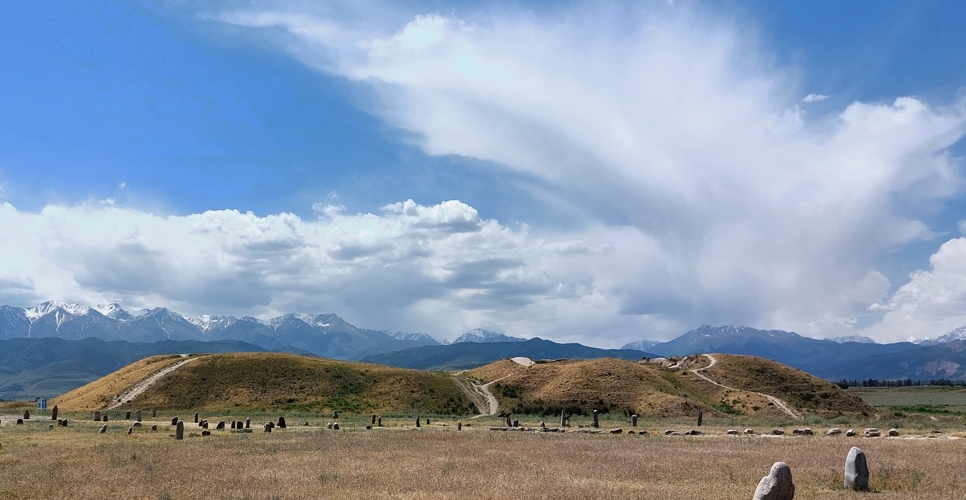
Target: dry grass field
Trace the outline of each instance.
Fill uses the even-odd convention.
[[[325,430],[322,415],[288,416],[289,428],[270,433],[217,431],[205,438],[192,423],[186,427],[186,439],[176,442],[167,413],[127,436],[128,422],[110,421],[108,434],[96,434],[99,423],[73,420],[67,428],[48,429],[49,420],[33,419],[20,427],[4,417],[0,430],[0,499],[64,498],[97,499],[122,498],[157,499],[223,498],[228,499],[395,498],[399,499],[470,498],[535,498],[748,499],[773,462],[786,461],[793,470],[797,499],[945,499],[966,497],[966,439],[953,438],[950,429],[932,440],[923,434],[892,438],[726,436],[724,427],[702,427],[705,436],[663,436],[664,420],[645,421],[650,435],[506,432],[486,430],[496,419],[463,420],[472,425],[457,433],[452,417],[412,430],[412,419],[386,419],[387,429],[363,430],[369,416],[357,415],[341,419],[343,431]],[[868,455],[875,495],[848,492],[841,488],[844,458],[852,445],[859,445]],[[268,421],[268,415],[258,414],[252,422]],[[154,422],[160,426],[158,434],[147,431]],[[313,425],[303,428],[303,418]]]

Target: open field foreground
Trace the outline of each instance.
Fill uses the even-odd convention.
[[[340,431],[328,430],[320,420],[308,418],[309,428],[292,416],[288,428],[248,433],[217,431],[203,438],[195,424],[187,424],[185,440],[175,441],[170,422],[145,420],[145,427],[127,436],[128,422],[110,421],[108,434],[95,433],[101,424],[72,420],[69,427],[48,430],[48,420],[32,419],[18,426],[5,419],[0,430],[0,499],[57,498],[101,498],[175,499],[196,498],[431,498],[543,498],[750,499],[758,482],[775,461],[786,461],[792,469],[797,499],[875,498],[930,499],[964,498],[966,491],[966,441],[946,433],[931,439],[920,433],[897,438],[727,436],[724,428],[702,428],[707,436],[664,436],[657,427],[649,427],[650,435],[504,432],[488,430],[490,423],[477,420],[458,433],[452,420],[436,421],[417,430],[405,428],[401,418],[388,428],[364,431],[356,421]],[[862,447],[870,462],[872,495],[842,490],[844,457],[853,444]],[[146,430],[158,423],[157,434]]]

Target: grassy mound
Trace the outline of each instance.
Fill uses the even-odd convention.
[[[248,411],[272,410],[321,412],[334,410],[358,413],[382,413],[405,412],[464,415],[476,413],[476,408],[447,374],[401,369],[276,353],[244,353],[207,355],[174,371],[125,406],[131,408],[181,409],[206,410],[233,409]]]
[[[60,410],[81,411],[91,411],[103,408],[111,401],[113,397],[131,386],[167,367],[183,359],[180,355],[163,355],[149,357],[131,364],[97,380],[68,392],[52,400],[48,405],[51,409],[56,404]]]
[[[798,411],[829,416],[858,413],[871,410],[859,399],[851,396],[834,385],[778,363],[754,357],[717,355],[718,365],[702,373],[733,390],[711,384],[688,370],[708,365],[708,359],[702,356],[685,360],[679,368],[669,368],[655,363],[638,363],[615,359],[574,360],[540,363],[527,367],[505,360],[470,371],[465,374],[484,383],[492,382],[490,388],[500,404],[500,410],[523,414],[558,415],[562,409],[572,414],[587,415],[595,409],[604,413],[638,414],[647,417],[694,417],[700,410],[710,417],[719,417],[744,415],[771,418],[782,418],[786,415],[758,392],[769,394],[784,400]]]

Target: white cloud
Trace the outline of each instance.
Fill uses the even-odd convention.
[[[127,186],[125,181],[120,181],[118,185],[118,189],[124,190]]]
[[[874,305],[872,310],[887,311],[883,322],[870,330],[882,338],[897,340],[913,337],[920,338],[924,337],[935,338],[957,327],[966,325],[966,238],[955,238],[944,243],[936,253],[930,257],[930,269],[913,272],[908,283],[899,288],[887,302]]]
[[[268,316],[293,311],[338,313],[360,326],[403,329],[450,337],[486,323],[515,334],[562,338],[585,333],[589,328],[639,331],[647,320],[615,317],[619,304],[599,290],[609,279],[598,279],[586,252],[561,250],[584,248],[606,252],[608,241],[559,241],[531,235],[528,227],[513,229],[480,217],[476,210],[456,200],[425,207],[409,200],[384,207],[380,214],[348,214],[331,212],[318,220],[304,220],[287,212],[263,217],[228,209],[184,216],[160,216],[107,203],[91,202],[76,206],[47,205],[40,213],[23,213],[7,202],[0,206],[0,227],[6,228],[0,247],[0,302],[26,305],[49,299],[76,300],[92,304],[116,300],[129,307],[168,306],[187,314],[212,313]]]
[[[966,235],[966,220],[962,220],[958,222],[958,227],[961,234]]]
[[[556,20],[505,11],[480,17],[432,14],[418,15],[391,28],[290,10],[229,11],[217,18],[236,26],[285,33],[278,45],[307,65],[345,78],[375,94],[367,109],[395,127],[411,132],[416,145],[433,155],[457,155],[489,161],[533,175],[563,192],[579,192],[621,212],[633,227],[615,230],[614,251],[592,260],[597,284],[626,313],[681,325],[728,322],[789,329],[819,336],[849,333],[858,315],[883,298],[890,284],[873,266],[879,256],[910,241],[933,238],[935,234],[906,209],[920,201],[944,200],[963,192],[962,160],[950,157],[945,150],[964,135],[964,102],[938,109],[909,96],[886,103],[854,102],[832,116],[808,120],[795,103],[800,90],[792,72],[769,65],[770,55],[733,23],[708,21],[704,15],[606,8],[571,13]],[[826,97],[811,94],[806,103]]]
[[[803,97],[803,102],[808,103],[822,101],[829,98],[829,95],[815,94],[808,94],[804,99]]]

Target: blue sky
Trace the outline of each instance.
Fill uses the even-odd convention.
[[[447,339],[475,327],[611,346],[642,337],[669,338],[704,323],[734,323],[792,330],[815,336],[861,333],[883,340],[936,335],[966,322],[965,276],[958,275],[966,198],[963,183],[966,36],[961,28],[966,8],[961,2],[734,2],[718,3],[395,3],[28,2],[7,7],[0,23],[0,196],[7,205],[0,268],[1,302],[25,305],[50,298],[91,302],[115,300],[131,307],[166,305],[187,313],[270,315],[291,310],[338,313],[360,326],[427,332]],[[196,236],[199,218],[218,238]],[[146,279],[144,269],[179,278]]]

